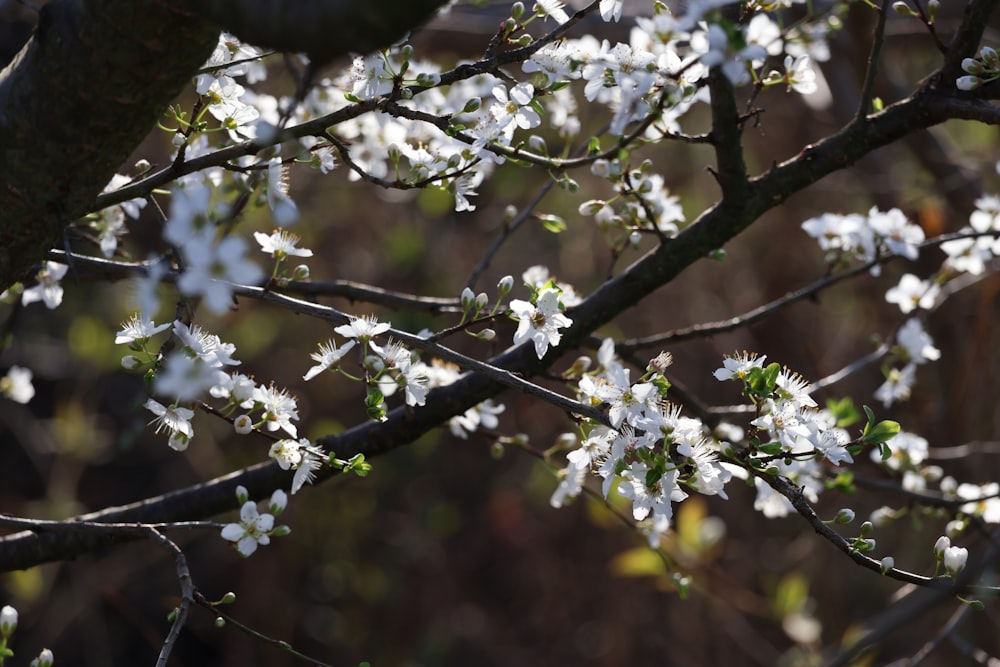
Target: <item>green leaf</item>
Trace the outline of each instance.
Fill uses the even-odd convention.
[[[900,432],[901,428],[898,422],[890,420],[885,420],[880,422],[873,427],[865,429],[866,431],[862,438],[865,443],[870,444],[882,444],[896,436]]]
[[[666,569],[663,561],[654,550],[643,547],[639,547],[621,553],[609,562],[609,569],[614,576],[627,577],[662,576],[666,574]]]
[[[887,444],[883,443],[879,443],[878,447],[879,447],[881,459],[883,462],[891,458],[892,454],[892,450]]]
[[[552,214],[537,214],[538,219],[541,221],[546,230],[555,234],[561,233],[567,229],[567,224],[562,217]]]
[[[875,419],[874,414],[870,407],[864,404],[863,409],[867,417],[867,421],[869,425],[874,423]]]
[[[593,155],[601,153],[600,141],[598,137],[591,137],[588,142],[588,154]]]
[[[826,487],[829,489],[838,491],[849,494],[854,494],[856,490],[853,484],[853,480],[854,476],[852,472],[846,470],[841,472],[834,478],[826,482]]]
[[[836,426],[840,428],[846,428],[858,422],[861,418],[861,413],[854,405],[852,400],[848,397],[838,399],[831,398],[827,400],[826,405],[827,409],[833,414],[837,421]]]
[[[759,446],[758,449],[761,452],[770,455],[774,455],[778,454],[782,451],[782,447],[781,443],[776,441]]]

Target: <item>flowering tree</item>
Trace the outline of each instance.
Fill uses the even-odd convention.
[[[427,18],[439,2],[312,3],[291,11],[282,3],[95,2],[54,2],[42,9],[34,37],[1,77],[0,262],[12,362],[0,389],[13,402],[32,405],[36,388],[18,319],[26,313],[65,308],[80,282],[128,283],[129,310],[114,337],[123,369],[141,380],[141,410],[151,432],[177,456],[194,457],[203,440],[224,438],[255,462],[181,489],[80,515],[41,519],[3,514],[0,563],[6,572],[71,558],[126,541],[148,540],[171,554],[181,592],[163,636],[158,665],[179,645],[193,604],[245,630],[224,610],[236,597],[216,595],[188,563],[186,533],[206,532],[244,558],[296,538],[275,520],[332,478],[368,475],[376,458],[444,429],[457,439],[478,438],[541,461],[554,472],[546,495],[557,509],[586,494],[606,504],[658,556],[663,585],[684,596],[712,577],[705,563],[727,524],[700,514],[704,495],[727,505],[728,516],[786,517],[815,532],[816,546],[860,567],[866,576],[932,593],[908,605],[919,610],[948,600],[955,617],[931,641],[888,649],[923,656],[935,651],[995,589],[985,581],[1000,521],[1000,488],[987,474],[932,463],[949,455],[907,426],[881,415],[930,385],[925,368],[946,357],[929,334],[929,320],[947,299],[992,273],[1000,228],[1000,198],[947,190],[949,226],[919,223],[891,203],[809,215],[796,231],[822,251],[811,282],[738,316],[636,336],[628,310],[661,307],[653,293],[693,270],[721,272],[738,292],[725,245],[795,195],[887,146],[919,140],[921,154],[948,151],[927,129],[952,120],[995,125],[1000,58],[980,40],[996,0],[970,0],[947,17],[936,0],[893,3],[691,1],[672,10],[659,1],[623,18],[624,0],[599,0],[576,9],[556,0],[513,4],[476,60],[432,62],[401,35]],[[478,257],[451,257],[468,276],[424,293],[350,282],[322,257],[322,225],[289,186],[309,173],[346,175],[353,191],[445,196],[458,220],[475,217],[492,181],[525,170],[544,184],[505,209],[492,243]],[[864,355],[824,361],[825,376],[807,378],[786,364],[809,345],[804,334],[765,352],[734,349],[707,367],[674,370],[675,345],[778,319],[796,303],[825,296],[855,277],[884,282],[882,268],[906,261],[907,270],[877,296],[894,324]],[[325,410],[314,404],[305,420],[299,394],[243,362],[240,322],[255,312],[294,314],[329,328],[295,352],[300,387],[333,380],[353,393],[358,423],[316,432]],[[759,167],[749,136],[795,94],[826,111],[850,103],[842,127]],[[786,634],[811,660],[845,664],[908,621],[875,617],[849,642],[833,636],[824,655],[817,616],[787,578],[778,619]],[[576,288],[546,265],[503,254],[533,224],[565,249],[574,235],[601,240],[605,264],[591,272],[592,289]],[[830,47],[848,16],[866,25],[867,60],[859,85],[844,91]],[[892,14],[933,49],[933,63],[904,84],[886,50]],[[702,208],[672,192],[667,162],[705,157],[716,201]],[[507,430],[505,402],[519,391],[561,421],[560,434]],[[880,547],[878,532],[890,524],[918,520],[934,526],[918,551]],[[154,152],[122,167],[155,122],[173,152],[159,167]],[[728,384],[742,404],[728,406],[689,389],[690,375]],[[880,366],[882,379],[852,400],[840,388],[865,367]],[[0,621],[0,664],[19,617],[7,606]],[[85,104],[61,106],[46,92],[57,89]],[[291,78],[283,97],[270,85],[279,70]],[[878,491],[886,499],[871,509],[857,496]],[[352,302],[350,312],[326,304],[335,298]],[[586,34],[607,25],[614,40]],[[271,49],[306,53],[282,61]],[[347,69],[335,59],[357,53]],[[193,91],[167,106],[193,80]]]

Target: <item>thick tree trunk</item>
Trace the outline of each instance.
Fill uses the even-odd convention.
[[[43,7],[34,36],[0,75],[0,290],[21,279],[58,243],[65,224],[84,213],[126,158],[146,136],[167,104],[183,89],[212,52],[221,26],[265,47],[308,52],[321,59],[387,45],[424,20],[446,0],[303,0],[294,3],[257,0],[54,0]]]
[[[43,8],[33,38],[0,75],[0,288],[20,279],[56,243],[66,222],[81,214],[154,124],[167,103],[174,98],[208,56],[217,42],[218,27],[166,0],[56,0]]]

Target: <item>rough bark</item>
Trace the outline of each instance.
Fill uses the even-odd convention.
[[[0,290],[25,277],[50,248],[58,244],[65,224],[84,213],[130,153],[149,132],[166,106],[188,83],[213,50],[221,27],[267,47],[308,52],[321,59],[385,46],[425,20],[445,0],[371,0],[367,2],[324,0],[289,2],[130,0],[54,0],[42,8],[34,36],[0,75]]]
[[[203,16],[225,26],[226,30],[243,40],[261,47],[307,53],[313,62],[322,64],[336,57],[349,53],[364,54],[389,45],[429,18],[447,0],[297,0],[293,3],[286,0],[189,0],[188,4]]]

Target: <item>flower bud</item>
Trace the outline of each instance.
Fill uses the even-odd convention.
[[[515,281],[511,275],[506,275],[497,283],[497,289],[498,295],[501,299],[511,292]]]
[[[490,328],[488,328],[474,334],[475,338],[486,342],[490,342],[496,339],[496,331]]]
[[[893,569],[894,565],[894,558],[891,556],[885,556],[881,561],[880,567],[883,575]]]
[[[899,1],[892,3],[892,8],[897,14],[906,15],[916,15],[913,9],[909,7],[907,3],[901,0],[897,0]]]
[[[45,647],[40,653],[38,657],[32,660],[29,664],[30,667],[51,667],[54,660],[53,652]]]
[[[178,132],[174,134],[171,140],[172,145],[176,148],[179,148],[185,145],[187,141],[187,137],[183,134]]]
[[[0,609],[0,637],[8,639],[16,629],[18,621],[18,611],[13,607],[8,605]]]
[[[965,568],[968,556],[968,549],[961,547],[951,546],[944,550],[943,561],[945,568],[950,575],[954,577]]]
[[[940,0],[929,0],[928,5],[928,9],[929,23],[933,24],[935,20],[940,7]]]
[[[467,101],[463,109],[462,113],[472,113],[479,110],[482,104],[482,101],[480,97],[474,97]]]
[[[270,512],[276,516],[280,514],[284,510],[287,505],[287,495],[282,489],[276,489],[270,498],[269,507]]]
[[[148,160],[144,159],[140,159],[135,163],[134,168],[137,174],[141,175],[144,174],[150,170],[152,166]]]
[[[988,68],[991,70],[996,70],[1000,65],[1000,57],[998,55],[997,51],[992,48],[987,46],[983,46],[980,51],[980,57]]]
[[[477,310],[485,309],[489,302],[489,296],[484,292],[478,294],[475,298],[475,303]]]
[[[441,78],[440,74],[436,73],[420,73],[417,77],[417,83],[422,86],[431,87],[440,84]]]
[[[976,75],[984,73],[985,68],[982,62],[973,58],[964,58],[961,64],[962,70],[969,74]]]
[[[467,312],[472,308],[475,303],[476,297],[474,292],[469,287],[465,287],[461,292],[460,301],[462,309]]]
[[[241,506],[246,503],[249,499],[249,494],[247,489],[245,486],[239,485],[236,489],[236,497],[239,505]]]
[[[642,239],[641,233],[637,231],[632,231],[629,236],[629,243],[633,246],[638,246]]]
[[[940,561],[943,559],[945,551],[950,547],[950,539],[946,536],[939,537],[934,546],[933,551],[936,560]]]
[[[960,90],[967,91],[971,91],[975,90],[981,86],[983,82],[979,77],[970,75],[959,77],[956,81],[956,87]]]
[[[855,517],[855,513],[852,509],[848,508],[841,508],[838,512],[834,520],[835,523],[840,524],[848,524],[852,522]]]
[[[298,281],[304,281],[309,279],[310,275],[310,270],[308,266],[304,264],[296,266],[292,273],[292,279]]]
[[[514,3],[511,8],[511,12],[510,17],[516,20],[520,20],[524,14],[525,9],[525,5],[520,1]]]
[[[870,536],[873,532],[874,526],[871,521],[866,521],[861,525],[860,532],[861,536],[866,537]]]
[[[957,519],[950,521],[946,524],[945,531],[946,535],[950,538],[954,538],[963,534],[967,527],[967,521],[962,519]]]

